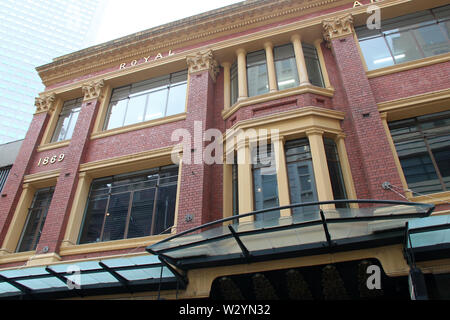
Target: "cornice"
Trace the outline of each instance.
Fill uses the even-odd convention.
[[[233,5],[181,20],[134,34],[57,58],[51,63],[36,68],[43,81],[47,86],[64,81],[69,78],[106,69],[111,66],[136,57],[146,56],[151,52],[157,52],[191,45],[213,36],[221,34],[232,34],[268,21],[274,21],[304,14],[306,10],[346,3],[351,3],[351,1],[341,0],[280,0],[275,2],[270,0],[253,0]]]

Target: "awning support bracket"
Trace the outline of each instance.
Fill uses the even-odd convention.
[[[5,282],[13,286],[21,291],[22,293],[27,295],[31,295],[33,290],[17,282],[2,275],[0,275],[0,280]]]
[[[98,263],[103,269],[109,273],[117,280],[131,293],[133,293],[129,285],[129,280],[128,280],[122,276],[117,272],[109,267],[101,261],[98,262]]]
[[[244,244],[232,226],[233,225],[228,225],[228,227],[232,235],[236,241],[241,250],[243,255],[245,259],[249,259],[251,256],[249,251]]]
[[[322,209],[320,209],[320,215],[322,222],[322,226],[323,224],[324,231],[329,248],[331,248],[334,246],[334,242],[331,240],[331,236],[329,232],[326,220],[324,213]]]

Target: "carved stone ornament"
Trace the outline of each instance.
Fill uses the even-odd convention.
[[[36,113],[41,113],[46,112],[51,113],[53,112],[55,107],[55,103],[54,102],[56,97],[54,93],[51,94],[38,97],[35,98]]]
[[[332,39],[334,39],[346,36],[352,34],[353,30],[352,25],[353,27],[353,18],[351,14],[343,16],[334,18],[323,21],[323,36],[329,47]]]
[[[99,99],[103,98],[102,97],[104,84],[104,80],[102,79],[103,80],[93,81],[89,83],[83,84],[82,89],[84,96],[84,100]]]
[[[216,82],[216,77],[219,71],[219,66],[217,62],[213,57],[213,53],[211,49],[199,52],[191,56],[187,56],[187,64],[189,69],[189,73],[192,73],[201,71],[208,70],[212,79]]]

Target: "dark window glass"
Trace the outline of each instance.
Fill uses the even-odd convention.
[[[54,142],[66,140],[71,139],[79,113],[81,109],[83,98],[74,99],[69,101],[64,102],[61,112],[59,115],[58,121],[51,141]]]
[[[230,71],[231,92],[231,104],[233,104],[237,102],[239,94],[238,89],[239,91],[238,84],[238,73],[237,64],[236,62],[232,64]]]
[[[335,142],[332,139],[324,138],[324,143],[327,160],[327,163],[329,171],[330,178],[332,186],[334,200],[338,200],[347,199],[347,197],[344,182],[340,164],[339,156],[337,150]],[[347,207],[347,204],[336,204],[336,207]]]
[[[48,210],[52,199],[54,188],[52,187],[50,188],[46,188],[36,191],[31,206],[28,211],[28,215],[25,224],[19,243],[17,247],[17,252],[21,252],[35,250],[40,238],[45,221]]]
[[[247,73],[248,89],[248,93],[249,97],[255,96],[269,92],[268,78],[267,69],[266,56],[264,50],[260,50],[247,55]]]
[[[449,35],[450,15],[450,4],[443,7],[427,10],[382,21],[381,24],[381,30],[368,30],[365,25],[356,29],[360,44],[361,49],[365,58],[368,69],[372,70],[392,65],[450,52],[450,39]]]
[[[445,191],[450,189],[450,111],[438,113],[388,123],[390,130],[403,171],[409,187],[412,191],[421,194],[440,192]]]
[[[178,166],[168,166],[135,173],[120,175],[106,178],[96,179],[92,183],[79,243],[88,243],[140,237],[170,232],[170,228],[173,227],[177,185]]]
[[[277,178],[275,160],[271,145],[267,145],[267,147],[259,147],[252,150],[252,163],[254,194],[254,206],[255,210],[258,210],[275,207],[279,207],[278,191]],[[280,210],[274,210],[276,211],[271,211],[261,214],[255,216],[255,220],[267,220],[274,219],[280,216]]]
[[[313,167],[312,158],[308,139],[304,138],[304,139],[293,140],[285,142],[285,153],[289,183],[290,197],[291,204],[313,202],[317,201],[317,195]],[[318,206],[305,206],[305,207],[292,208],[292,214],[298,217],[305,221],[317,219],[318,217]]]
[[[318,57],[316,48],[314,46],[306,44],[302,44],[308,75],[310,83],[316,86],[320,87],[324,87],[324,83],[320,65],[320,62]]]
[[[299,81],[297,68],[294,50],[292,44],[288,44],[274,48],[274,60],[276,72],[277,81],[278,89],[281,90],[296,87],[299,85]]]
[[[164,76],[154,78],[136,83],[127,86],[114,89],[111,96],[108,113],[105,123],[105,130],[112,129],[124,126],[165,117],[184,112],[185,110],[187,82],[187,70]]]

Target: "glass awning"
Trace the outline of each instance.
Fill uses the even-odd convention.
[[[135,292],[174,289],[184,286],[169,269],[162,264],[156,256],[150,255],[142,255],[108,259],[55,264],[47,266],[13,268],[6,270],[0,270],[0,299],[11,298],[58,298],[120,293],[126,292],[131,293]]]
[[[159,256],[160,260],[184,270],[200,267],[270,260],[269,259],[294,257],[370,247],[395,243],[403,243],[405,226],[408,220],[429,216],[434,209],[434,205],[408,202],[369,200],[338,200],[334,201],[305,203],[261,210],[222,219],[179,233],[147,247],[147,251]],[[286,216],[278,214],[285,212],[288,208],[293,214]],[[250,222],[242,222],[249,217],[253,217]]]
[[[417,261],[450,258],[450,215],[440,215],[438,216],[433,216],[421,219],[410,220],[407,225],[407,229],[405,241],[405,250],[410,259]]]

